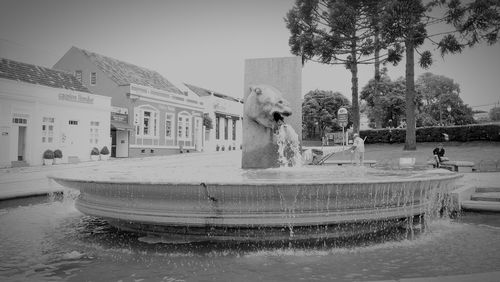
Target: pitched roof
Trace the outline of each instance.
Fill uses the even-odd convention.
[[[109,57],[78,48],[76,48],[82,51],[84,55],[88,57],[98,68],[109,76],[115,82],[120,85],[126,85],[131,83],[139,85],[146,86],[183,95],[185,94],[169,81],[157,72]]]
[[[0,60],[0,78],[2,78],[47,86],[51,87],[91,93],[86,87],[71,74],[65,72],[43,67],[2,58]]]
[[[183,84],[196,94],[201,97],[207,96],[211,96],[212,95],[219,98],[225,99],[230,101],[243,103],[241,99],[236,98],[220,93],[215,92],[207,89],[196,86],[189,84],[185,83]]]
[[[201,97],[207,96],[211,96],[212,91],[210,91],[206,89],[189,84],[185,83],[183,84],[196,94]]]

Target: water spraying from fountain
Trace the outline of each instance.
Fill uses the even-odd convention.
[[[280,167],[302,167],[303,163],[298,136],[294,129],[289,125],[284,123],[280,123],[278,129],[276,138],[278,147],[278,151]]]

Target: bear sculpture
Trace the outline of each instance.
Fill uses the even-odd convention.
[[[284,122],[284,118],[292,114],[291,109],[287,101],[283,98],[283,94],[274,87],[267,85],[257,85],[250,88],[250,93],[247,97],[244,104],[243,123],[243,137],[242,168],[264,168],[279,167],[279,162],[278,147],[275,136],[280,125]]]

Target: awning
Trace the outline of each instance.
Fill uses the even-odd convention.
[[[127,123],[119,121],[113,121],[112,119],[111,124],[111,129],[120,130],[133,130],[134,127],[131,125]]]
[[[240,117],[234,114],[219,112],[221,111],[215,111],[215,116],[218,117],[226,118],[230,119],[239,120],[240,118]]]

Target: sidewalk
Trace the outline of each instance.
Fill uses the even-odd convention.
[[[97,170],[102,169],[104,170],[112,168],[119,169],[125,166],[140,166],[147,163],[155,163],[168,167],[177,166],[189,168],[193,163],[210,165],[216,157],[218,161],[223,161],[228,158],[236,158],[238,154],[241,155],[241,151],[217,153],[193,153],[155,157],[135,158],[111,159],[104,161],[91,161],[72,164],[61,164],[46,166],[38,166],[7,168],[0,169],[0,200],[4,200],[22,197],[45,195],[51,193],[61,192],[66,189],[46,176],[58,173],[76,173],[80,170],[84,170],[93,169]]]
[[[21,167],[0,169],[0,200],[22,197],[31,196],[43,195],[55,192],[59,192],[63,191],[63,187],[47,178],[47,175],[59,171],[66,171],[77,170],[85,167],[89,167],[99,165],[94,162],[83,162],[76,164],[61,164],[49,166],[39,166]]]
[[[500,272],[488,272],[484,273],[480,273],[460,275],[446,276],[431,277],[415,278],[406,278],[394,280],[372,281],[373,282],[472,282],[470,281],[479,282],[496,282],[500,280]]]
[[[64,191],[63,187],[47,178],[48,175],[60,172],[69,173],[90,169],[97,170],[101,169],[106,170],[110,169],[117,170],[124,168],[147,166],[160,166],[166,169],[173,167],[184,167],[188,169],[193,166],[200,167],[217,165],[231,167],[240,167],[241,151],[230,152],[194,153],[155,157],[116,159],[112,159],[105,161],[95,161],[83,162],[75,164],[61,164],[49,166],[41,166],[23,167],[0,169],[0,200],[29,196],[44,195],[50,193]],[[460,183],[460,185],[490,187],[500,187],[500,172],[485,172],[483,173],[465,173]],[[329,150],[339,150],[340,148],[330,147]]]

